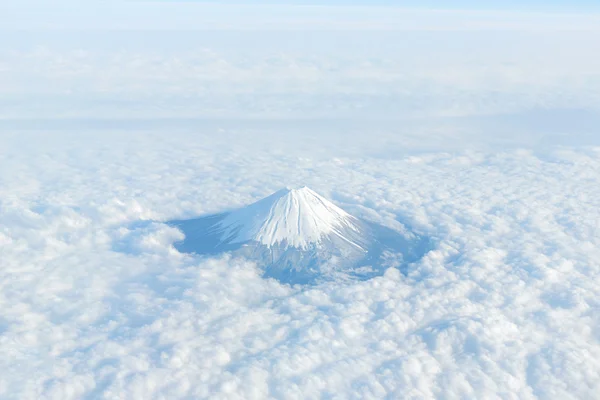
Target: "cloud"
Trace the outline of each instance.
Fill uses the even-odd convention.
[[[356,118],[387,119],[510,114],[531,110],[553,110],[560,109],[599,110],[600,56],[588,50],[598,42],[598,15],[589,14],[414,10],[386,7],[255,6],[156,2],[95,5],[68,4],[48,6],[40,3],[37,13],[22,5],[6,5],[0,23],[7,34],[0,36],[0,118],[235,118]]]
[[[241,132],[152,134],[28,133],[1,136],[0,188],[0,397],[5,398],[277,398],[336,397],[343,398],[458,398],[462,397],[593,398],[600,388],[598,294],[598,199],[596,170],[600,165],[598,148],[564,148],[559,151],[437,152],[391,157],[339,148],[332,136],[300,147],[303,137],[250,134]],[[171,244],[181,236],[176,230],[157,222],[132,230],[131,224],[201,215],[246,204],[284,186],[304,183],[353,212],[392,225],[398,222],[436,238],[436,247],[405,276],[391,268],[385,275],[365,282],[329,283],[314,287],[291,287],[261,278],[259,266],[232,257],[198,258],[176,252]],[[348,148],[361,144],[360,138],[347,137]],[[126,248],[114,248],[128,236]]]
[[[348,32],[309,30],[300,32],[216,31],[208,34],[192,31],[107,31],[81,32],[77,34],[45,31],[18,31],[1,39],[0,62],[0,115],[1,119],[64,118],[126,119],[137,118],[263,118],[333,119],[340,118],[387,120],[497,115],[543,110],[598,110],[600,106],[600,57],[588,50],[599,40],[595,32],[556,32],[549,30],[535,33],[506,31],[481,32],[476,35],[459,31],[443,32],[400,32],[388,31]],[[561,51],[560,61],[556,57],[557,48]]]

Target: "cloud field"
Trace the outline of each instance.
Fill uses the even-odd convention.
[[[263,139],[229,132],[190,133],[49,134],[29,133],[2,136],[0,166],[0,210],[1,276],[0,397],[25,399],[128,398],[536,398],[593,399],[600,389],[600,353],[598,215],[600,152],[597,148],[564,149],[542,154],[524,150],[455,153],[429,152],[390,158],[384,153],[360,157],[330,146],[324,154],[294,144],[304,138]],[[252,202],[287,184],[308,184],[349,211],[391,226],[400,223],[436,239],[435,248],[405,276],[392,269],[383,276],[365,282],[324,284],[310,287],[290,287],[261,277],[256,264],[228,257],[203,258],[180,254],[172,246],[182,233],[160,222],[137,226],[141,220],[163,221],[200,215]]]
[[[117,7],[64,4],[36,14],[29,6],[9,5],[0,16],[0,399],[580,399],[598,399],[600,387],[600,77],[598,15],[389,9],[376,7],[246,7],[247,19],[232,6],[131,2]],[[179,253],[173,246],[184,234],[166,222],[232,210],[258,200],[286,186],[307,186],[353,215],[398,230],[406,228],[432,240],[433,248],[404,274],[393,268],[371,280],[292,286],[263,278],[260,266],[228,254],[206,257]]]

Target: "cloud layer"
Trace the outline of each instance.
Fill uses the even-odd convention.
[[[510,114],[535,110],[573,109],[598,111],[600,104],[600,58],[594,50],[600,36],[598,15],[412,10],[375,7],[247,7],[253,14],[236,21],[243,12],[236,7],[188,3],[129,5],[98,10],[86,7],[68,7],[61,12],[70,18],[59,24],[61,29],[28,26],[26,17],[11,17],[12,25],[0,23],[6,34],[0,37],[0,118],[220,118],[244,117],[259,118],[400,118]],[[195,23],[171,22],[178,29],[167,29],[159,23],[152,24],[152,17],[167,22],[176,14]],[[117,29],[93,25],[105,14],[106,20],[126,26]],[[95,22],[75,18],[80,8]],[[202,18],[217,22],[221,27],[201,24]],[[334,20],[349,26],[339,30]],[[135,28],[140,20],[149,25]],[[42,13],[45,21],[52,18]],[[275,27],[268,20],[278,21]],[[62,15],[58,6],[54,12]]]
[[[598,174],[600,154],[597,148],[567,148],[546,153],[524,151],[443,153],[439,152],[390,157],[382,153],[362,156],[324,141],[302,148],[303,138],[248,135],[238,132],[158,135],[150,133],[80,134],[4,134],[0,140],[0,337],[0,397],[5,398],[318,398],[593,398],[600,389],[600,342],[598,248]],[[405,276],[392,269],[383,276],[364,282],[326,284],[309,288],[291,287],[261,278],[256,265],[230,257],[196,258],[178,253],[172,246],[182,233],[160,222],[135,226],[139,220],[164,221],[204,214],[247,204],[283,186],[307,184],[356,214],[393,227],[401,223],[436,238],[436,247]]]

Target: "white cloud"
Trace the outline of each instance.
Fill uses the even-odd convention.
[[[593,398],[600,389],[600,320],[597,316],[599,283],[597,221],[600,154],[597,148],[569,148],[548,153],[525,151],[440,153],[390,157],[351,151],[362,139],[347,138],[348,149],[338,148],[333,136],[299,147],[304,138],[224,132],[220,138],[207,134],[79,134],[33,134],[0,137],[0,366],[0,397],[5,398],[295,398],[318,397],[347,398]],[[201,259],[177,253],[170,245],[180,234],[162,223],[140,224],[139,220],[165,220],[202,214],[251,202],[283,186],[305,183],[352,212],[372,216],[393,225],[394,219],[437,238],[436,247],[406,277],[393,270],[372,281],[292,288],[261,278],[257,265],[231,258]],[[402,139],[379,144],[400,155]]]
[[[242,15],[242,6],[150,4],[147,8],[139,5],[124,5],[105,11],[103,5],[99,11],[83,5],[62,10],[69,20],[86,26],[76,30],[28,29],[25,26],[5,30],[6,35],[0,35],[0,118],[148,118],[149,117],[206,118],[232,117],[272,118],[336,118],[337,117],[401,119],[419,117],[470,116],[557,109],[598,110],[600,104],[600,58],[594,50],[600,31],[585,26],[600,26],[595,15],[442,11],[379,8],[247,7],[259,16],[243,18],[262,29],[208,29],[199,22],[198,14],[218,23],[228,22],[231,14]],[[391,19],[392,29],[337,29],[332,20],[355,24],[356,22],[376,20],[380,25]],[[95,21],[102,21],[103,9],[108,20],[127,23],[128,29],[93,28]],[[160,23],[151,24],[150,16],[177,26],[177,30],[163,30]],[[168,20],[176,15],[191,19],[195,23],[187,24]],[[71,14],[79,10],[94,20],[78,19]],[[487,28],[471,31],[474,20]],[[137,20],[151,25],[135,30]],[[316,27],[305,21],[316,21],[329,29]],[[302,25],[298,29],[287,29],[296,21]],[[271,26],[262,17],[282,25]],[[140,6],[150,17],[137,13]],[[119,7],[125,7],[119,20]],[[431,25],[443,31],[426,28]]]
[[[404,54],[382,54],[366,64],[361,60],[369,56],[363,54],[342,59],[321,55],[306,60],[304,51],[276,56],[272,54],[242,60],[240,56],[204,51],[154,55],[142,51],[125,53],[94,51],[85,53],[42,50],[6,53],[0,58],[5,70],[0,82],[2,86],[3,118],[153,118],[163,117],[186,118],[357,118],[396,119],[420,117],[446,117],[514,113],[531,110],[573,109],[599,110],[600,88],[596,65],[600,65],[600,59],[589,57],[587,48],[572,52],[571,60],[539,70],[554,58],[554,51],[541,52],[538,59],[513,60],[506,47],[501,47],[495,55],[481,54],[474,60],[460,60],[460,54],[431,55],[434,50],[407,49]]]

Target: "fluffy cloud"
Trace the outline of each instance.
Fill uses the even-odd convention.
[[[261,135],[236,131],[165,135],[129,132],[120,134],[4,134],[0,140],[0,356],[0,398],[318,398],[593,398],[600,390],[600,320],[597,315],[599,282],[598,217],[600,151],[596,148],[566,148],[549,152],[514,151],[444,153],[440,151],[393,156],[407,150],[390,141],[360,152],[362,138],[348,138],[344,149],[332,137],[312,141],[289,134]],[[178,253],[171,245],[182,234],[159,221],[195,216],[247,204],[283,186],[306,184],[352,212],[393,226],[399,222],[436,239],[436,247],[405,276],[392,269],[383,276],[364,282],[331,283],[308,287],[291,287],[261,278],[257,265],[231,257],[199,258]]]

